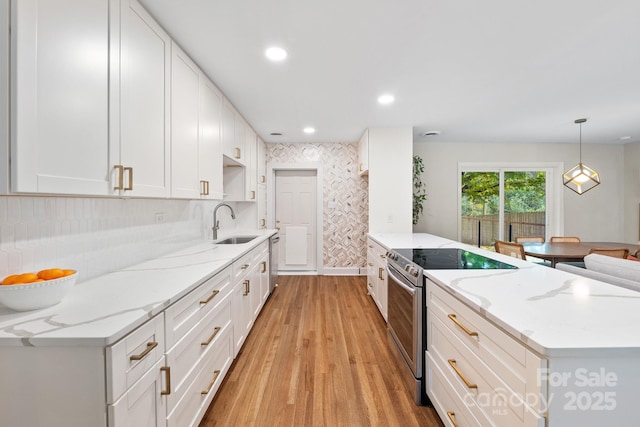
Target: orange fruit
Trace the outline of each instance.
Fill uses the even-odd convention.
[[[1,283],[3,285],[11,285],[17,283],[17,281],[19,277],[19,275],[15,274],[14,275],[10,275],[4,278]]]
[[[74,274],[75,272],[75,270],[71,269],[66,269],[62,271],[64,272],[64,276],[68,276]]]
[[[47,269],[39,271],[37,275],[37,278],[45,280],[51,280],[59,278],[64,276],[65,274],[63,270],[58,268],[50,268],[52,269]]]
[[[18,284],[32,283],[38,279],[38,276],[34,273],[31,272],[29,273],[20,274],[18,278],[15,283]]]

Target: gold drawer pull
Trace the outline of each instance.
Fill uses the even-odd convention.
[[[121,165],[114,165],[114,169],[116,169],[118,173],[117,183],[114,187],[113,189],[116,190],[122,190],[124,189],[123,185],[124,173],[124,167]]]
[[[218,290],[214,290],[210,296],[205,299],[200,301],[200,304],[205,304],[209,303],[212,299],[218,295],[220,291]]]
[[[128,184],[125,188],[124,186],[124,190],[133,190],[133,168],[131,167],[124,167],[124,172],[128,172],[128,178],[129,176]]]
[[[245,296],[249,295],[250,291],[250,280],[244,280],[243,283],[244,287],[244,291],[243,296]]]
[[[246,270],[249,266],[249,264],[243,264],[241,267],[242,270]]]
[[[241,157],[241,149],[238,147],[235,148],[236,152],[235,158],[238,159],[242,158]]]
[[[359,171],[363,171],[363,163],[360,163],[359,166]]]
[[[201,346],[205,346],[209,345],[220,331],[221,329],[221,327],[215,327],[214,330],[213,334],[205,341],[203,342],[201,342]]]
[[[460,328],[468,335],[471,336],[478,336],[478,333],[470,330],[458,320],[455,314],[448,314],[448,317]]]
[[[209,384],[206,390],[201,391],[201,395],[207,395],[211,390],[217,379],[220,374],[220,370],[215,370],[214,372],[214,376],[213,378]]]
[[[380,280],[384,280],[383,275],[383,273],[384,269],[380,267],[379,268],[379,273],[378,277]]]
[[[371,267],[373,267],[373,263],[369,263],[367,264]]]
[[[453,423],[454,427],[459,427],[456,421],[455,416],[455,412],[451,411],[448,411],[447,414],[448,417],[452,423]]]
[[[252,189],[251,194],[251,200],[255,200],[256,196],[256,191],[253,191]]]
[[[147,345],[146,349],[141,353],[137,355],[134,355],[130,356],[130,360],[133,361],[137,361],[141,360],[149,354],[154,348],[158,346],[158,342],[148,342]]]
[[[171,380],[170,367],[161,367],[160,370],[165,373],[166,385],[166,390],[161,391],[161,395],[169,395],[171,392]]]
[[[266,261],[262,261],[264,262],[261,262],[262,266],[262,270],[261,273],[266,273],[267,271],[267,265]]]
[[[459,369],[456,364],[456,360],[452,359],[449,359],[448,362],[452,368],[453,368],[456,373],[462,380],[469,389],[478,389],[477,384],[471,383],[464,375]]]

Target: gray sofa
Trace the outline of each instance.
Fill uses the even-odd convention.
[[[570,263],[556,263],[556,269],[565,271],[605,282],[640,292],[640,262],[596,254],[589,254],[584,259],[584,268]]]

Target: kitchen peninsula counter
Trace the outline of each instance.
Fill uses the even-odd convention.
[[[278,231],[270,230],[252,230],[246,233],[234,233],[234,235],[258,235],[256,239],[244,244],[220,245],[210,241],[197,241],[180,250],[98,277],[77,283],[59,304],[45,309],[22,312],[17,312],[0,305],[0,346],[74,346],[78,347],[111,345],[156,315],[263,242]]]
[[[485,250],[429,234],[411,234],[373,233],[369,236],[387,248],[461,248],[517,266],[519,269],[501,270],[426,270],[424,275],[474,310],[503,329],[538,353],[548,356],[596,355],[600,357],[608,355],[640,356],[640,335],[636,330],[640,322],[640,293],[613,285]]]

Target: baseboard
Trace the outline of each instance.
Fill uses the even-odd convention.
[[[357,267],[324,267],[323,271],[323,275],[336,276],[355,276],[366,275],[366,269]]]

